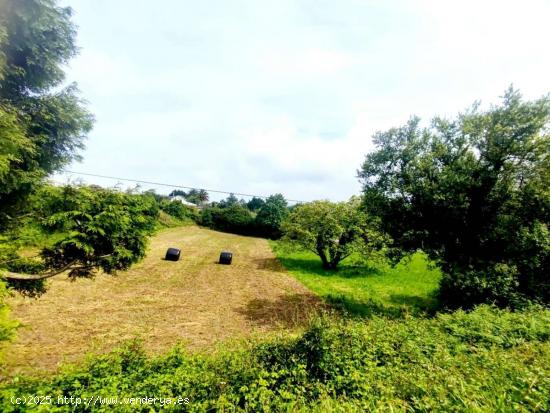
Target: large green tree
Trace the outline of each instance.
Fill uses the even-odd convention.
[[[75,28],[70,19],[72,9],[58,7],[53,0],[0,0],[0,229],[10,222],[14,223],[24,207],[26,198],[47,175],[61,168],[69,162],[78,157],[78,151],[83,148],[83,140],[91,128],[93,119],[85,107],[74,84],[63,87],[64,77],[63,67],[77,52],[75,41]]]
[[[320,257],[323,268],[335,270],[340,262],[355,252],[364,253],[381,248],[385,242],[385,238],[377,229],[377,221],[372,219],[362,210],[360,200],[353,197],[350,201],[335,203],[328,201],[316,201],[296,206],[282,224],[283,239],[300,247],[312,252]]]
[[[265,202],[262,198],[256,197],[254,197],[248,201],[246,205],[248,209],[254,212],[258,211],[264,204],[265,206]]]
[[[501,104],[482,111],[477,105],[454,119],[435,118],[429,127],[421,127],[419,119],[413,118],[405,126],[378,133],[373,137],[378,150],[368,155],[359,173],[364,189],[366,207],[371,213],[381,217],[385,229],[396,242],[396,246],[411,251],[421,247],[440,263],[444,272],[441,288],[442,297],[449,305],[471,305],[486,301],[504,305],[518,304],[528,299],[548,302],[550,298],[550,144],[548,130],[550,118],[550,100],[547,96],[532,102],[524,102],[519,93],[511,88],[505,93]]]
[[[187,193],[183,195],[186,200],[197,205],[201,205],[205,203],[209,200],[209,196],[207,191],[203,189],[198,190],[196,189],[192,189]]]
[[[16,258],[0,266],[8,270],[4,275],[13,285],[26,293],[34,293],[43,291],[43,280],[66,271],[73,276],[88,276],[98,269],[108,273],[127,268],[144,257],[147,238],[153,231],[157,221],[159,208],[154,196],[147,194],[134,194],[105,189],[96,186],[80,187],[73,186],[59,187],[45,185],[38,189],[31,199],[33,214],[33,222],[39,223],[43,230],[59,240],[41,250],[42,261]]]
[[[260,208],[255,219],[256,227],[260,234],[272,238],[279,238],[281,235],[281,225],[283,221],[288,214],[287,202],[282,194],[276,194],[268,197]]]

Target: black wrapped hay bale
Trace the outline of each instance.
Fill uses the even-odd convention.
[[[166,253],[165,260],[174,261],[178,261],[180,257],[181,252],[180,249],[174,248],[168,248],[167,252]]]
[[[232,261],[232,253],[227,251],[222,251],[220,255],[219,262],[221,264],[223,264],[230,265]]]

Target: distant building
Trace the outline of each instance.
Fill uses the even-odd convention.
[[[199,206],[195,204],[188,201],[182,196],[176,195],[178,196],[169,196],[170,201],[177,201],[182,203],[182,204],[190,207],[199,208]]]

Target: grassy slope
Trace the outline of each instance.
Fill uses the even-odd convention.
[[[159,213],[159,218],[157,224],[157,230],[168,228],[173,228],[177,227],[184,226],[194,225],[194,221],[190,218],[182,220],[172,216],[161,210]]]
[[[436,294],[440,277],[440,273],[437,269],[429,267],[429,263],[423,254],[417,253],[408,261],[401,262],[394,268],[379,266],[373,266],[361,265],[351,259],[343,262],[337,272],[324,270],[317,256],[309,252],[289,252],[280,242],[272,241],[271,245],[277,257],[288,271],[313,292],[333,303],[341,305],[347,310],[352,313],[365,316],[376,314],[398,317],[407,313],[418,314],[433,312],[437,304]]]

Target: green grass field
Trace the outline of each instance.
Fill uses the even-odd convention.
[[[436,295],[441,274],[437,268],[432,268],[426,256],[421,253],[416,253],[409,260],[404,260],[393,268],[388,265],[369,265],[351,257],[340,264],[338,271],[324,270],[318,257],[309,251],[291,251],[278,241],[271,241],[271,246],[277,257],[289,272],[312,291],[334,305],[343,307],[350,313],[361,316],[382,315],[395,318],[409,314],[416,315],[431,314],[436,308],[438,303]]]

